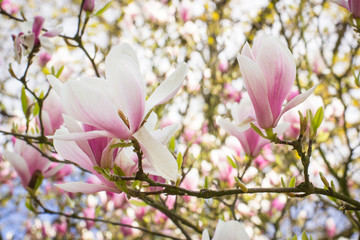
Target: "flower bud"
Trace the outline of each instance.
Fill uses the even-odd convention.
[[[94,0],[85,0],[83,4],[83,10],[90,13],[94,10],[95,5]]]

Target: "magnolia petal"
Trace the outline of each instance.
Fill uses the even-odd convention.
[[[348,1],[344,0],[330,0],[330,1],[335,3],[345,8],[350,11],[350,7],[349,6]]]
[[[283,114],[289,110],[297,106],[306,100],[315,90],[318,85],[318,84],[314,86],[307,91],[303,93],[298,95],[295,97],[289,102],[288,102],[282,110],[279,116],[274,123],[273,127],[275,127]]]
[[[242,75],[245,80],[245,85],[250,98],[254,108],[257,120],[261,128],[267,128],[272,126],[273,120],[271,108],[268,99],[268,95],[267,91],[266,80],[263,74],[261,69],[249,58],[245,56],[238,55],[238,60],[242,74]]]
[[[161,129],[158,129],[152,132],[151,135],[161,142],[161,143],[165,145],[169,142],[171,138],[180,127],[180,124],[172,124],[172,125],[165,127]]]
[[[57,165],[49,170],[45,171],[43,174],[44,178],[46,178],[50,177],[54,175],[62,169],[65,165],[66,164],[57,164]]]
[[[239,126],[236,125],[227,118],[226,119],[222,118],[218,118],[217,120],[217,124],[225,130],[232,135],[237,136],[238,134],[242,134],[243,132],[247,130],[251,127],[249,123],[251,122],[248,122],[248,124],[246,124]]]
[[[5,150],[3,151],[4,156],[11,164],[15,169],[17,173],[20,177],[23,185],[25,187],[29,184],[31,177],[28,167],[27,163],[25,161],[19,154]]]
[[[146,158],[152,166],[157,172],[158,174],[166,179],[176,181],[178,177],[178,168],[177,163],[174,157],[164,145],[158,140],[151,136],[147,129],[145,127],[141,127],[137,132],[133,134],[133,135],[139,143],[142,150]]]
[[[47,75],[47,78],[50,84],[55,91],[58,96],[61,96],[61,92],[64,84],[54,76],[52,75]]]
[[[266,79],[267,90],[268,94],[268,99],[270,106],[272,110],[273,119],[276,120],[281,111],[283,103],[289,93],[291,89],[294,84],[296,72],[296,67],[295,60],[289,49],[278,39],[272,36],[268,36],[263,38],[258,50],[256,58],[256,63],[262,71]]]
[[[234,103],[231,107],[231,114],[233,118],[237,124],[249,123],[252,119],[255,119],[253,106],[249,97],[247,94],[244,94],[240,102],[241,103]]]
[[[102,184],[95,184],[80,182],[68,182],[70,183],[55,184],[55,186],[60,188],[65,191],[75,193],[79,192],[82,193],[87,194],[91,194],[103,191],[107,191],[116,193],[120,193],[121,191],[116,188],[107,186]]]
[[[150,131],[154,130],[157,122],[158,120],[157,114],[155,112],[151,112],[150,116],[148,118],[144,124],[145,127]]]
[[[158,86],[146,102],[146,107],[145,114],[147,114],[153,107],[166,102],[176,95],[182,85],[188,70],[188,67],[186,63],[181,63],[173,73],[163,82]]]
[[[145,89],[145,83],[141,75],[138,63],[135,54],[130,45],[124,43],[111,49],[105,60],[105,71],[106,77],[116,98],[114,102],[118,109],[122,111],[129,121],[131,131],[135,132],[140,126],[144,116],[146,92]]]
[[[96,138],[101,137],[113,137],[115,136],[105,131],[99,130],[94,130],[96,131],[84,132],[77,132],[71,133],[57,132],[59,133],[52,136],[47,136],[47,138],[52,139],[67,141],[83,140],[87,140]]]
[[[255,61],[255,59],[253,55],[252,50],[249,45],[248,42],[246,42],[242,49],[241,54],[242,55],[246,56],[254,61]]]
[[[80,81],[76,80],[70,81],[65,84],[61,92],[61,99],[65,113],[69,115],[75,119],[87,124],[91,125],[99,129],[104,130],[115,136],[125,140],[129,138],[130,133],[128,128],[118,115],[118,110],[114,104],[111,95],[109,95],[109,87],[106,80],[100,79],[89,78]],[[90,80],[88,82],[84,80]]]
[[[214,236],[212,240],[220,240],[224,239],[231,240],[250,240],[250,239],[241,223],[237,221],[231,220],[227,222],[222,222],[224,221],[220,220],[219,221],[216,228]]]
[[[207,229],[205,229],[202,234],[202,240],[210,240],[210,237]]]
[[[94,172],[94,171],[93,167],[97,165],[96,164],[92,158],[82,151],[75,141],[66,141],[57,139],[57,135],[66,135],[63,133],[67,131],[67,130],[63,128],[56,130],[54,137],[55,137],[54,142],[54,146],[55,150],[59,153],[59,155],[65,159],[69,160],[88,170],[92,172]]]

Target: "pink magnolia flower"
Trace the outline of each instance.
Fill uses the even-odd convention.
[[[146,127],[142,126],[145,117],[151,110],[154,106],[165,103],[177,93],[181,86],[187,71],[187,65],[183,63],[156,89],[150,97],[146,100],[146,94],[145,83],[140,72],[140,67],[137,59],[136,54],[130,45],[124,43],[111,50],[106,58],[105,65],[106,80],[99,78],[83,78],[79,80],[70,80],[65,83],[61,82],[53,76],[47,76],[50,82],[62,101],[64,112],[76,120],[95,127],[94,131],[85,132],[70,134],[57,134],[55,138],[65,140],[73,140],[88,139],[105,136],[118,138],[124,140],[129,140],[134,138],[138,141],[143,152],[146,158],[155,170],[163,177],[169,180],[176,180],[178,176],[177,164],[175,159],[168,149],[150,134]]]
[[[51,91],[45,100],[43,104],[42,111],[42,122],[44,129],[44,134],[47,135],[53,135],[57,129],[59,129],[62,124],[63,124],[64,120],[62,115],[63,111],[63,110],[60,99],[59,98],[55,92]],[[36,121],[38,125],[40,125],[40,121],[39,116],[36,116]]]
[[[360,1],[358,0],[330,0],[335,3],[336,3],[341,6],[345,8],[350,12],[353,14],[354,18],[359,18],[360,16]]]
[[[63,166],[61,163],[54,167],[51,167],[52,163],[51,161],[41,155],[41,153],[34,148],[30,146],[25,142],[21,140],[16,140],[14,147],[14,152],[9,152],[11,151],[4,150],[4,156],[12,165],[21,179],[24,188],[29,187],[29,183],[35,184],[31,182],[33,177],[37,177],[35,175],[40,173],[46,178],[50,177],[56,174]],[[30,186],[31,187],[35,186]]]
[[[20,63],[22,55],[25,55],[31,52],[35,46],[42,46],[47,49],[50,50],[52,46],[50,42],[47,38],[53,37],[59,34],[61,30],[57,29],[52,30],[40,35],[42,28],[43,24],[45,20],[42,16],[35,16],[33,22],[24,22],[22,26],[23,26],[23,32],[21,32],[16,36],[12,35],[14,43],[15,59],[18,63]]]
[[[219,220],[213,237],[212,240],[220,240],[224,239],[229,240],[250,240],[250,239],[243,226],[242,223],[238,222],[239,221],[232,220],[225,222],[221,220]],[[202,234],[202,240],[210,240],[210,237],[207,229],[205,229]]]
[[[244,81],[245,86],[250,97],[255,112],[257,124],[264,129],[276,127],[281,116],[287,111],[303,102],[308,96],[312,94],[316,87],[315,86],[306,92],[295,97],[283,107],[283,103],[290,91],[295,81],[296,67],[294,58],[288,48],[283,45],[279,40],[271,36],[267,36],[255,41],[252,50],[247,42],[238,56],[238,60]]]
[[[264,146],[270,142],[269,140],[263,138],[251,128],[246,124],[244,125],[243,123],[247,123],[249,119],[253,118],[254,114],[253,106],[252,106],[248,95],[244,95],[240,103],[236,103],[232,106],[231,111],[232,116],[235,121],[235,124],[228,119],[219,118],[217,122],[219,125],[229,133],[234,136],[238,139],[245,153],[249,156],[253,157],[257,157]]]

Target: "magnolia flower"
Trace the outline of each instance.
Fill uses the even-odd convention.
[[[63,166],[62,164],[58,164],[54,167],[51,168],[52,162],[47,159],[48,158],[43,157],[39,151],[29,145],[25,142],[21,140],[16,140],[14,146],[14,152],[4,150],[4,156],[12,165],[15,169],[17,173],[20,177],[24,188],[28,187],[33,188],[36,182],[36,179],[41,173],[45,179],[46,178],[50,177],[57,173]]]
[[[245,93],[240,103],[236,103],[232,105],[231,112],[232,116],[235,121],[235,124],[228,119],[219,118],[217,123],[230,134],[234,136],[239,140],[242,147],[245,153],[249,156],[254,157],[258,156],[263,146],[264,146],[270,142],[269,140],[263,138],[251,128],[248,128],[249,125],[242,125],[243,123],[247,123],[248,119],[254,118],[254,111],[249,96]]]
[[[295,61],[289,49],[282,44],[279,40],[271,36],[267,36],[255,41],[252,50],[247,42],[238,56],[238,60],[244,81],[245,86],[250,97],[255,112],[257,124],[264,129],[276,127],[281,116],[287,111],[303,102],[308,96],[312,94],[316,87],[315,86],[306,92],[297,96],[290,101],[283,107],[283,103],[291,90],[295,80],[296,68]]]
[[[358,0],[330,0],[335,3],[336,3],[341,6],[345,8],[350,12],[353,14],[354,18],[359,18],[360,16],[360,1]]]
[[[98,137],[111,137],[126,140],[136,139],[139,143],[142,150],[146,158],[159,175],[169,180],[176,180],[178,176],[177,164],[175,159],[166,147],[158,140],[152,136],[143,124],[145,118],[154,106],[167,102],[170,99],[176,94],[181,86],[187,71],[187,65],[183,63],[156,89],[150,97],[146,100],[146,94],[145,83],[140,73],[140,69],[136,54],[129,44],[124,43],[112,49],[106,58],[105,65],[105,71],[107,79],[95,78],[83,78],[79,80],[70,80],[65,83],[61,82],[53,76],[48,76],[49,81],[61,99],[65,113],[74,119],[88,125],[94,126],[96,130],[87,132],[63,134],[57,134],[54,139],[65,140],[71,140],[90,139]]]
[[[14,43],[15,59],[18,63],[20,63],[22,55],[25,55],[31,52],[35,46],[41,46],[45,48],[50,52],[53,46],[47,38],[53,37],[59,34],[61,30],[57,29],[52,30],[40,35],[42,28],[43,24],[45,20],[42,16],[35,16],[33,22],[25,22],[22,24],[23,32],[21,32],[16,36],[12,35]]]
[[[213,237],[212,240],[220,240],[224,239],[229,240],[250,240],[250,239],[245,230],[243,226],[240,222],[232,220],[225,222],[221,220],[219,220]],[[208,232],[206,228],[203,232],[202,236],[202,240],[210,240],[210,237]]]

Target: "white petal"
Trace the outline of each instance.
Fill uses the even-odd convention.
[[[221,240],[225,239],[230,240],[250,240],[250,239],[245,230],[243,226],[240,222],[232,220],[224,223],[223,221],[219,220],[219,222],[216,228],[215,234],[214,235],[213,240]]]
[[[166,102],[176,95],[176,94],[182,85],[188,70],[188,67],[186,63],[181,63],[177,68],[165,81],[160,84],[152,94],[146,102],[146,107],[145,114],[147,114],[154,106],[165,103]]]
[[[118,110],[113,102],[113,96],[109,92],[109,87],[106,80],[93,78],[87,78],[80,80],[74,80],[66,82],[61,92],[61,98],[65,113],[69,115],[73,118],[84,123],[94,126],[99,129],[107,131],[113,135],[125,140],[129,137],[130,133],[128,128],[118,115]]]
[[[144,115],[146,94],[145,83],[141,75],[138,63],[130,45],[126,45],[122,44],[111,49],[105,60],[105,71],[106,77],[116,98],[114,103],[125,115],[129,119],[130,127],[132,132],[136,131],[143,119]]]
[[[56,184],[54,185],[64,190],[65,191],[75,193],[80,192],[86,194],[91,194],[96,193],[102,191],[106,191],[118,193],[122,192],[120,191],[116,188],[107,186],[102,184],[93,184],[82,182],[68,182],[70,183]]]
[[[149,131],[151,131],[155,129],[156,124],[158,120],[157,114],[155,112],[151,112],[150,116],[149,116],[144,125]]]
[[[172,124],[172,125],[165,127],[161,129],[158,129],[152,132],[151,133],[152,136],[158,140],[163,144],[165,145],[169,142],[171,138],[175,133],[176,131],[180,129],[180,124]]]
[[[298,95],[295,97],[289,102],[288,102],[282,110],[279,116],[275,122],[274,125],[275,127],[276,125],[280,119],[283,114],[289,110],[297,106],[306,100],[315,90],[318,85],[318,84],[314,86],[307,91],[303,93]]]
[[[202,240],[210,240],[210,237],[207,229],[205,229],[202,234]]]
[[[60,95],[64,84],[54,76],[52,75],[47,75],[47,78],[50,84],[57,94],[59,97]]]
[[[174,157],[164,145],[159,141],[152,136],[150,134],[146,128],[142,127],[135,133],[133,135],[139,143],[144,154],[147,159],[151,165],[158,173],[158,174],[166,179],[176,181],[178,177],[178,168],[177,163]]]

